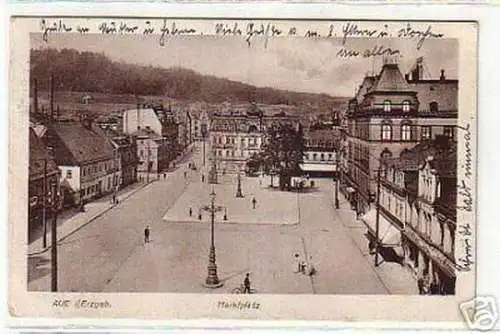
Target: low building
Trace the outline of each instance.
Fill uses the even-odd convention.
[[[300,166],[303,172],[311,177],[334,177],[337,169],[336,153],[340,143],[340,129],[331,127],[327,129],[310,129],[305,136],[305,142],[306,148],[304,154],[303,162]]]
[[[50,214],[47,209],[51,195],[51,184],[55,181],[59,190],[59,170],[57,165],[47,146],[43,142],[36,134],[34,129],[30,127],[29,132],[29,156],[28,201],[28,236],[31,241],[32,232],[43,227],[44,203],[46,206],[46,218]]]
[[[107,131],[107,134],[111,141],[117,154],[118,170],[118,187],[122,188],[134,183],[137,182],[137,170],[139,162],[137,154],[137,149],[136,138],[132,136],[122,135],[116,132]]]
[[[56,122],[48,126],[44,139],[45,143],[54,148],[55,160],[61,173],[61,185],[69,193],[74,204],[91,200],[113,192],[118,184],[119,174],[117,158],[113,145],[102,129],[87,118],[79,122]]]

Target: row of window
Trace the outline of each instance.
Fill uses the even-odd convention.
[[[385,141],[389,141],[393,139],[393,126],[388,123],[383,123],[381,126],[381,140]],[[407,124],[400,125],[400,132],[401,136],[400,137],[402,141],[407,141],[412,140],[412,133],[414,130],[411,125]],[[421,139],[423,140],[432,139],[432,126],[420,126],[421,130]],[[445,126],[443,129],[443,135],[444,135],[450,138],[455,138],[455,127],[451,126]]]
[[[391,112],[393,108],[393,106],[397,106],[399,107],[401,106],[402,111],[405,112],[409,112],[410,110],[410,105],[411,107],[410,101],[405,101],[404,100],[402,104],[395,104],[390,100],[385,100],[383,104],[383,108],[384,112]],[[429,103],[429,111],[432,112],[437,112],[438,110],[438,103],[434,101]]]
[[[82,176],[90,175],[90,174],[104,171],[108,172],[107,171],[114,168],[114,166],[113,161],[107,161],[99,163],[88,166],[82,167]],[[67,170],[66,175],[67,178],[70,179],[72,178],[72,174],[70,170]]]
[[[236,137],[225,136],[225,141],[223,137],[214,137],[213,139],[213,143],[216,144],[224,144],[228,145],[230,144],[235,145],[236,143]],[[249,147],[250,146],[259,144],[258,143],[258,138],[252,137],[248,137],[250,138],[247,138]],[[246,138],[241,138],[241,146],[245,146],[246,140]]]
[[[307,160],[319,161],[318,160],[318,156],[320,161],[325,161],[327,156],[327,160],[333,160],[333,155],[332,153],[328,153],[328,154],[323,153],[317,154],[319,153],[314,153],[308,154],[310,153],[305,153],[304,155],[304,159]]]

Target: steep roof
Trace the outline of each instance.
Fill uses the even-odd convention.
[[[79,122],[58,122],[51,125],[51,129],[57,137],[55,141],[55,148],[56,160],[59,165],[79,165],[87,162],[110,158],[113,156],[113,146],[110,141],[106,136],[104,132],[99,126],[92,124],[88,128]]]
[[[29,132],[29,180],[35,180],[43,176],[44,172],[44,159],[47,158],[47,168],[46,173],[51,174],[56,173],[58,169],[57,165],[54,159],[49,159],[49,154],[48,150],[46,146],[43,142],[36,134],[33,128],[30,127]]]
[[[398,65],[390,63],[388,64],[384,64],[380,73],[377,81],[371,90],[373,92],[393,92],[410,91],[412,90],[400,71]]]
[[[378,79],[378,76],[365,76],[361,85],[356,93],[355,99],[359,105],[363,101],[364,95],[371,90]]]
[[[428,80],[426,81],[414,81],[409,84],[411,88],[417,92],[417,96],[419,103],[419,111],[429,111],[431,102],[438,102],[438,110],[457,111],[458,101],[458,81],[454,80]]]

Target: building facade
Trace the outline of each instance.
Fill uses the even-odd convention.
[[[29,158],[28,199],[28,237],[31,241],[31,236],[33,231],[38,230],[43,227],[44,213],[44,204],[45,206],[45,216],[47,220],[50,215],[49,209],[51,194],[51,184],[55,182],[59,190],[59,170],[57,165],[47,146],[43,142],[36,134],[33,128],[29,128]]]
[[[320,176],[321,177],[325,176],[329,177],[333,177],[337,169],[337,153],[340,143],[340,131],[338,127],[334,128],[330,126],[328,129],[309,130],[305,135],[305,144],[306,148],[304,153],[303,162],[300,167],[304,173],[312,177]]]
[[[61,174],[61,186],[71,197],[74,204],[85,202],[115,191],[118,184],[119,176],[118,161],[116,152],[111,142],[102,129],[93,123],[91,119],[85,119],[80,122],[56,122],[48,126],[44,139],[46,144],[54,148],[55,159]]]
[[[122,188],[134,183],[137,182],[137,170],[139,162],[137,155],[137,146],[135,137],[115,134],[111,137],[111,141],[114,147],[115,151],[117,155],[118,171],[118,187]]]
[[[420,143],[411,149],[403,151],[399,157],[386,159],[382,163],[380,172],[379,225],[379,251],[385,260],[398,262],[406,266],[412,273],[415,279],[415,284],[421,287],[421,293],[430,294],[455,294],[455,267],[454,252],[456,221],[456,162],[457,158],[456,143],[446,136],[438,136],[436,140]],[[377,210],[373,208],[360,218],[367,225],[372,249],[377,239],[375,226]]]
[[[445,135],[456,140],[458,81],[446,79],[442,70],[439,79],[423,79],[423,60],[419,58],[411,72],[403,77],[396,62],[386,61],[378,75],[365,77],[354,98],[350,100],[343,124],[343,142],[341,154],[341,187],[358,214],[366,213],[375,202],[376,192],[376,178],[381,159],[398,156],[403,150],[411,148],[420,142],[433,139],[440,135]]]
[[[123,133],[141,138],[145,144],[149,143],[152,152],[150,156],[149,169],[151,171],[159,172],[168,169],[172,164],[175,158],[180,154],[179,133],[179,127],[171,108],[166,109],[161,106],[145,107],[138,106],[137,109],[127,110],[123,112]],[[139,171],[144,172],[148,171],[148,163],[144,163],[146,154],[143,156],[143,164],[139,164]],[[140,158],[140,149],[138,144],[138,149],[137,154]],[[150,137],[150,140],[146,140],[145,137]],[[145,145],[142,150],[146,149]],[[155,158],[151,158],[154,154]]]
[[[152,173],[157,174],[167,169],[171,160],[170,160],[167,152],[169,148],[166,138],[161,136],[150,130],[140,130],[135,133],[134,136],[136,140],[137,154],[138,159],[137,172],[141,180],[142,179],[148,179],[147,173]]]
[[[265,115],[256,105],[247,105],[236,108],[227,107],[221,112],[213,114],[210,124],[210,142],[212,159],[216,160],[217,170],[223,173],[233,173],[244,172],[247,160],[255,154],[260,153],[268,126],[277,123],[290,122],[298,124],[298,118],[296,117],[284,114]]]

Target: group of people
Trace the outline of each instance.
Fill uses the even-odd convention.
[[[297,273],[301,273],[308,276],[312,276],[312,275],[316,274],[316,270],[312,263],[312,258],[310,255],[309,260],[309,261],[300,260],[300,257],[298,253],[295,253],[294,255],[296,263],[296,268],[298,269],[294,272]]]

